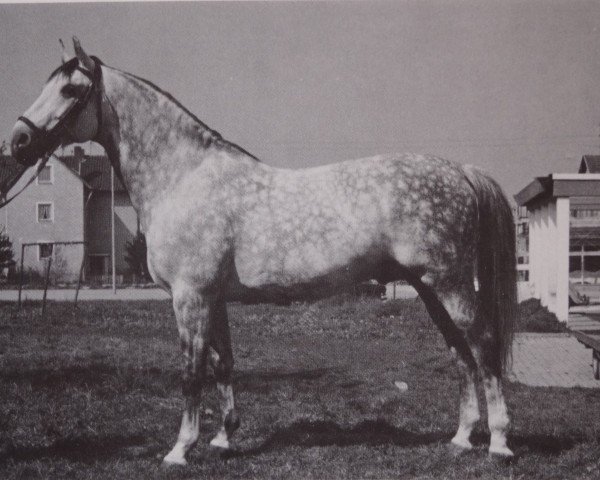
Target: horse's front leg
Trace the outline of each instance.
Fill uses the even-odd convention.
[[[200,403],[201,390],[205,381],[208,348],[209,310],[207,299],[195,292],[188,289],[173,289],[173,301],[184,359],[183,372],[183,392],[185,399],[185,408],[177,441],[175,445],[164,459],[164,464],[187,465],[186,455],[197,442],[199,435],[201,410]]]
[[[234,432],[239,427],[240,421],[235,408],[234,397],[231,379],[233,367],[233,358],[228,320],[225,302],[217,301],[211,305],[210,311],[211,325],[210,338],[209,361],[213,369],[219,394],[220,408],[223,422],[221,428],[215,437],[211,440],[210,445],[214,447],[226,450],[230,449],[230,439]]]

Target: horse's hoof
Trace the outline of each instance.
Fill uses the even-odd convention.
[[[231,450],[231,446],[229,441],[225,438],[223,438],[218,435],[210,441],[209,445],[214,449],[219,451],[223,451],[225,452]]]
[[[457,456],[465,454],[471,451],[473,448],[472,444],[468,441],[460,441],[452,439],[450,443],[448,444],[448,448],[450,452],[453,456]]]
[[[188,465],[188,463],[186,459],[182,457],[178,457],[170,454],[165,456],[161,464],[161,468],[166,469],[171,469],[175,467],[184,467]]]

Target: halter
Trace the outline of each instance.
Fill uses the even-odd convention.
[[[9,183],[1,186],[0,193],[0,198],[4,198],[0,202],[0,208],[4,207],[27,188],[37,177],[51,156],[54,156],[53,151],[58,140],[60,143],[60,138],[58,134],[61,130],[69,132],[65,124],[71,116],[78,115],[85,107],[89,101],[93,93],[97,92],[97,131],[96,136],[100,132],[102,125],[102,112],[101,108],[102,96],[101,86],[102,78],[102,71],[101,67],[102,63],[97,57],[91,56],[94,63],[94,71],[92,72],[79,66],[79,61],[76,57],[70,60],[57,69],[51,74],[50,78],[56,74],[62,69],[69,69],[78,70],[92,81],[83,95],[75,99],[73,103],[59,118],[57,122],[51,129],[47,130],[36,126],[31,120],[24,116],[18,117],[18,120],[24,123],[42,139],[47,139],[49,147],[44,154],[43,157],[38,160],[35,172],[21,189],[9,198],[5,198],[8,192],[21,177],[24,171]]]
[[[74,101],[59,118],[57,122],[52,128],[48,130],[41,128],[34,124],[31,120],[24,116],[19,116],[18,120],[23,122],[39,136],[39,138],[48,140],[49,150],[54,150],[61,131],[69,132],[65,125],[70,117],[78,115],[85,107],[88,103],[93,93],[97,93],[97,132],[101,130],[102,122],[101,103],[102,99],[101,92],[102,70],[100,66],[103,63],[95,57],[91,57],[95,65],[93,72],[81,67],[78,58],[74,57],[51,74],[51,77],[58,73],[61,69],[67,69],[72,68],[79,71],[90,79],[91,83],[82,96],[78,97]]]

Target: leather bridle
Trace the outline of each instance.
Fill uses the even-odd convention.
[[[44,142],[47,146],[37,164],[35,172],[22,188],[9,198],[5,198],[8,191],[15,185],[26,169],[16,178],[12,179],[7,184],[0,186],[0,198],[4,198],[0,202],[0,209],[8,204],[35,180],[51,156],[54,156],[53,152],[60,143],[60,133],[71,135],[65,123],[83,111],[95,92],[96,93],[97,111],[97,126],[96,137],[102,129],[102,62],[95,56],[90,57],[94,62],[94,71],[92,72],[80,66],[79,61],[76,57],[59,67],[51,76],[53,76],[63,69],[80,71],[92,81],[83,95],[78,96],[59,118],[56,124],[48,130],[39,127],[25,116],[21,116],[17,119],[26,124],[37,136],[37,141]]]
[[[26,124],[38,137],[38,141],[45,141],[48,146],[45,152],[46,154],[54,150],[60,142],[60,133],[64,133],[71,134],[65,124],[71,119],[80,113],[85,108],[93,94],[96,93],[97,111],[97,133],[101,130],[102,116],[102,111],[101,107],[102,97],[101,87],[102,79],[102,62],[95,57],[91,57],[94,62],[94,69],[93,73],[79,65],[79,60],[75,57],[62,66],[58,70],[71,68],[80,72],[86,76],[91,80],[91,84],[87,87],[85,93],[75,98],[75,100],[65,111],[59,118],[57,122],[52,128],[48,130],[41,128],[34,124],[31,120],[24,116],[18,117],[18,120]]]

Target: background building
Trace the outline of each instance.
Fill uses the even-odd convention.
[[[516,226],[515,230],[516,234],[516,246],[517,266],[518,282],[529,282],[529,220],[527,208],[519,205],[515,210],[515,220]]]
[[[569,293],[573,283],[593,285],[584,291],[590,297],[599,297],[598,293],[594,290],[597,279],[600,273],[600,156],[585,155],[582,159],[578,173],[554,173],[544,177],[537,177],[518,193],[515,198],[519,206],[527,209],[529,220],[529,285],[532,296],[536,298],[562,321],[568,321],[569,298],[574,296],[577,292]]]
[[[106,156],[86,156],[82,147],[75,147],[73,155],[50,159],[34,183],[27,188],[9,204],[0,211],[0,225],[13,243],[15,259],[20,264],[21,248],[22,243],[84,241],[86,245],[57,246],[53,249],[43,246],[27,247],[24,258],[24,269],[42,271],[48,256],[53,255],[52,275],[66,281],[77,279],[83,255],[86,259],[85,276],[87,280],[97,280],[107,282],[111,273],[111,166]],[[128,272],[128,265],[125,260],[126,244],[133,239],[139,229],[138,219],[123,185],[115,177],[115,268],[118,280],[122,281]],[[0,160],[0,182],[13,176],[19,167],[11,157],[5,157]],[[28,171],[11,190],[9,194],[18,191],[28,180],[31,175]]]

